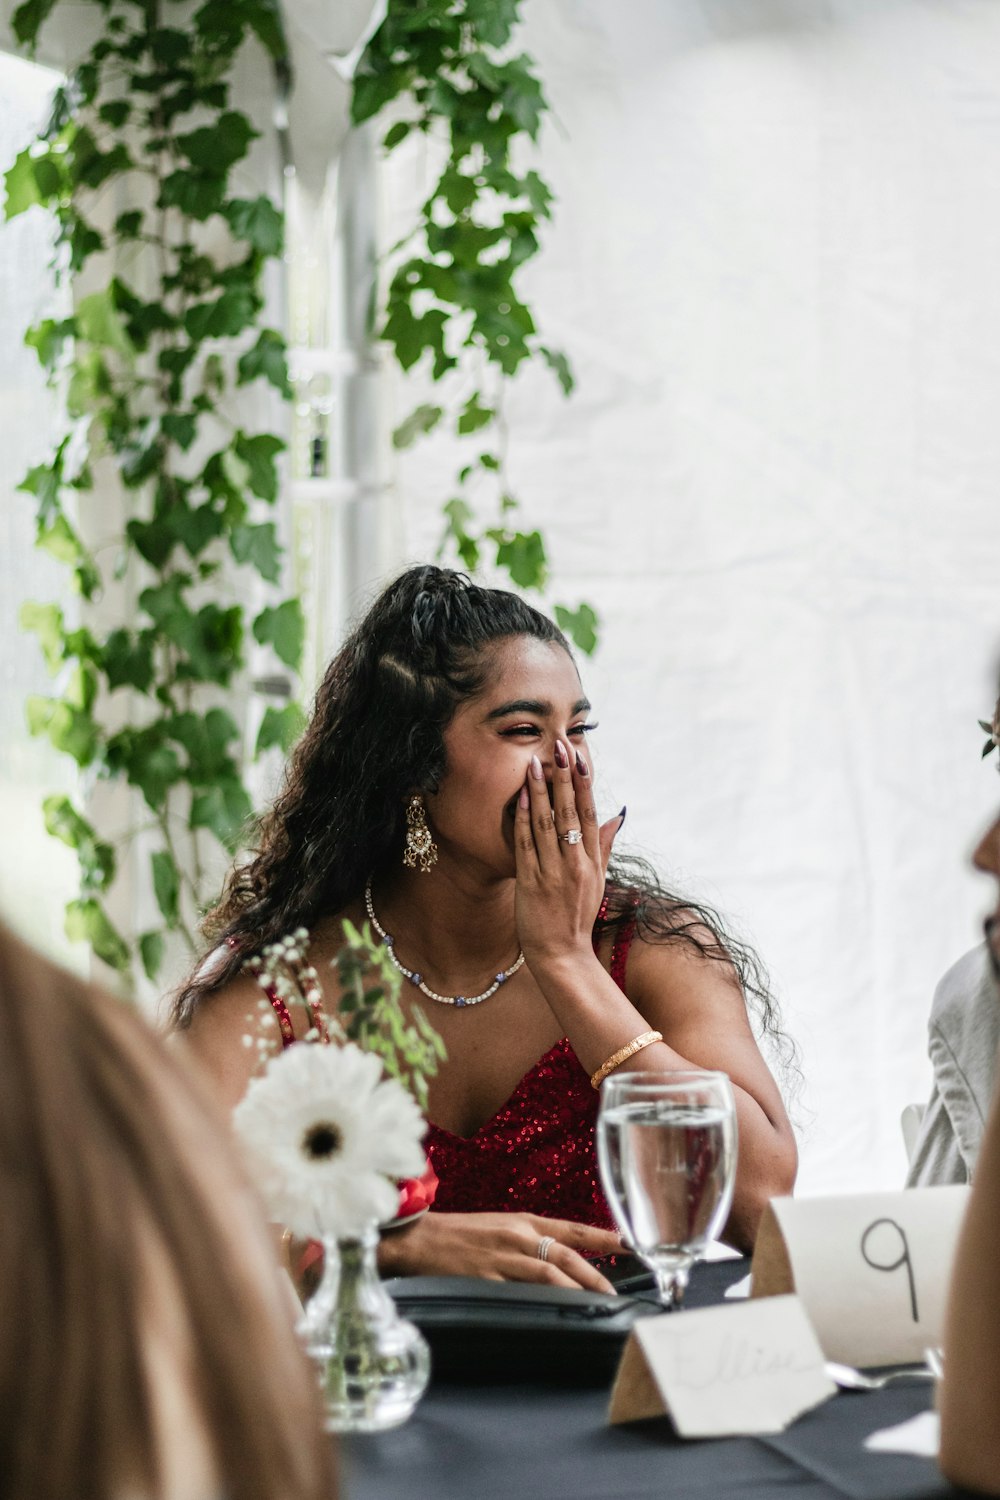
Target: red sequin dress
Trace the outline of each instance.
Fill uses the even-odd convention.
[[[432,1211],[522,1211],[615,1230],[616,1226],[601,1188],[596,1160],[595,1129],[599,1096],[565,1036],[535,1063],[497,1113],[468,1139],[430,1123],[424,1143],[439,1183]],[[611,954],[610,974],[624,992],[627,957],[636,926],[632,918],[618,932]]]
[[[596,1158],[595,1129],[599,1096],[565,1036],[544,1054],[522,1078],[500,1110],[468,1139],[429,1122],[425,1145],[431,1167],[438,1180],[431,1211],[470,1212],[520,1211],[617,1230],[600,1185]],[[610,957],[610,975],[624,993],[628,951],[635,931],[635,917],[630,917],[617,932]],[[271,988],[266,992],[278,1019],[284,1048],[295,1040],[287,1005]],[[602,920],[608,907],[606,895],[598,917]]]

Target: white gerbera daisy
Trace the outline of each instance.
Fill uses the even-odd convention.
[[[329,1235],[346,1239],[392,1217],[398,1200],[397,1178],[420,1175],[426,1163],[421,1144],[426,1125],[413,1098],[397,1080],[382,1077],[381,1059],[349,1042],[345,1045],[299,1044],[270,1059],[264,1074],[252,1080],[246,1094],[234,1112],[234,1123],[271,1216],[302,1237]]]

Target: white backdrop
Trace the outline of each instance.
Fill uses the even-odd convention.
[[[761,948],[802,1055],[806,1084],[799,1107],[803,1192],[900,1184],[904,1170],[899,1110],[926,1093],[925,1020],[935,979],[977,938],[988,891],[966,868],[969,847],[997,801],[995,771],[980,765],[977,720],[992,709],[1000,620],[1000,7],[992,3],[771,0],[548,0],[528,6],[525,43],[537,58],[556,116],[543,138],[543,169],[557,190],[556,220],[529,280],[546,339],[570,353],[580,388],[567,404],[542,374],[521,380],[510,403],[511,471],[532,521],[543,524],[555,558],[554,598],[591,600],[603,615],[602,647],[583,672],[602,724],[595,741],[607,811],[629,802],[626,839],[653,855],[671,879],[721,906]],[[400,562],[433,554],[455,448],[435,438],[403,455],[396,475]],[[422,157],[397,153],[385,171],[386,235],[421,184]],[[419,379],[393,391],[395,421],[421,396]]]

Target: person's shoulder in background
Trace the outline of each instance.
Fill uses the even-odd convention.
[[[933,1086],[911,1157],[906,1183],[908,1187],[968,1182],[975,1167],[992,1092],[1000,1043],[1000,999],[985,945],[980,945],[960,958],[943,976],[934,993],[929,1020],[929,1053],[933,1069]]]

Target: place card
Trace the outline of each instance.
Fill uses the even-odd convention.
[[[780,1432],[796,1417],[827,1399],[836,1389],[824,1370],[823,1353],[800,1300],[793,1295],[733,1306],[719,1306],[636,1320],[628,1337],[610,1398],[609,1423],[616,1424],[669,1415],[680,1437],[698,1438]]]
[[[765,1298],[796,1291],[807,1309],[826,1358],[862,1367],[922,1362],[925,1347],[941,1344],[949,1276],[969,1190],[965,1184],[821,1198],[773,1198],[761,1219],[752,1266],[752,1298]]]

